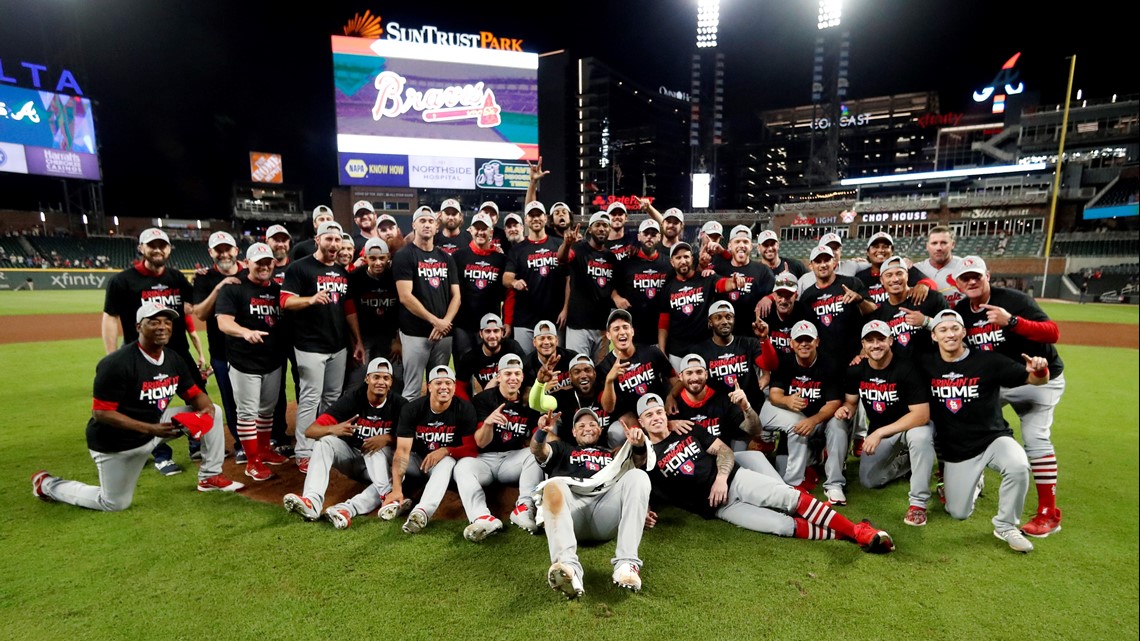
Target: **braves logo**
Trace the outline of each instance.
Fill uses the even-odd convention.
[[[949,398],[951,399],[946,399],[945,404],[948,409],[953,413],[958,413],[963,407],[963,403],[961,399],[957,398]]]
[[[695,464],[691,461],[687,461],[679,467],[682,474],[690,476],[695,473]]]
[[[874,401],[872,404],[872,409],[877,413],[884,413],[886,408],[884,403],[880,401]]]

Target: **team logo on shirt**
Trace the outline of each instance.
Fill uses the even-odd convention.
[[[826,314],[820,317],[821,323],[825,326],[830,326],[834,317],[830,314]]]
[[[833,321],[833,316],[841,314],[846,310],[841,296],[829,295],[818,300],[812,303],[812,307],[817,317],[824,326],[829,326]]]
[[[453,439],[453,436],[456,426],[448,425],[441,421],[428,422],[426,425],[418,425],[415,429],[415,438],[426,444],[428,451],[434,451],[442,447],[449,446]]]
[[[700,444],[695,441],[691,434],[683,439],[671,445],[668,449],[657,461],[657,469],[666,477],[672,476],[677,472],[687,475],[692,475],[695,471],[695,463],[693,459],[700,456],[702,450]]]
[[[617,390],[624,392],[633,392],[640,396],[649,392],[649,384],[654,380],[654,373],[651,363],[642,363],[626,371],[624,375],[620,376],[617,382]]]
[[[671,295],[670,300],[670,307],[681,312],[687,316],[692,314],[696,308],[704,303],[704,291],[687,285]]]
[[[480,290],[484,289],[490,284],[497,282],[499,278],[499,269],[484,261],[479,261],[466,266],[463,275],[466,280],[473,282],[476,288]]]
[[[980,398],[980,391],[979,387],[980,377],[967,377],[956,372],[952,372],[931,380],[931,391],[933,398],[941,400],[947,409],[955,414],[962,410],[969,402]]]
[[[695,472],[695,466],[694,462],[690,460],[682,464],[680,468],[681,473],[688,476],[692,476]]]
[[[141,292],[140,297],[141,302],[146,303],[156,303],[180,311],[182,307],[181,295],[178,291],[168,292],[172,288],[160,283]]]
[[[599,449],[588,449],[584,450],[573,450],[570,457],[570,463],[576,465],[580,465],[593,472],[599,471],[612,460],[612,454]]]
[[[956,413],[962,409],[963,403],[961,399],[955,398],[945,399],[945,405],[952,413]]]
[[[170,376],[160,373],[155,376],[153,380],[143,382],[140,391],[139,400],[153,403],[159,411],[164,411],[169,405],[171,399],[176,393],[180,377],[176,376]]]
[[[665,275],[657,270],[651,268],[642,273],[634,274],[632,284],[634,289],[643,292],[646,298],[653,299],[661,288],[665,285]]]
[[[417,274],[422,279],[426,279],[429,285],[434,289],[438,289],[442,281],[448,277],[448,269],[446,263],[432,258],[425,258],[418,263],[417,268]]]
[[[330,300],[333,304],[338,304],[340,297],[347,294],[347,279],[341,274],[335,271],[329,271],[324,274],[318,275],[316,279],[316,292],[322,292],[323,291],[328,292]]]
[[[967,329],[967,334],[966,339],[968,343],[982,351],[992,351],[1006,341],[1003,329],[997,325],[989,322],[988,319],[983,318],[975,323]]]
[[[790,395],[798,394],[803,398],[809,402],[818,401],[822,399],[822,382],[813,380],[806,376],[801,375],[794,378],[790,386],[788,391]]]

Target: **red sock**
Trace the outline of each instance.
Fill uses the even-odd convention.
[[[1055,455],[1051,454],[1040,458],[1029,459],[1038,495],[1038,513],[1042,513],[1056,509],[1056,500],[1057,464]]]
[[[258,457],[260,461],[262,451],[263,452],[267,452],[272,449],[270,445],[272,424],[271,423],[264,426],[264,428],[259,420],[257,427],[256,434],[256,447],[258,451]]]
[[[242,448],[245,453],[248,462],[257,462],[259,459],[259,450],[257,442],[257,433],[255,421],[243,421],[239,420],[237,424],[238,437]]]
[[[809,495],[801,495],[796,511],[809,523],[816,526],[834,530],[840,537],[853,540],[855,537],[854,524],[845,517]]]
[[[800,517],[793,517],[795,523],[794,538],[810,540],[832,540],[838,538],[837,533],[832,529],[825,527],[817,526]]]

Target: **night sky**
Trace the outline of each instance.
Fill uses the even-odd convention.
[[[539,53],[561,49],[601,58],[652,90],[661,85],[687,92],[689,58],[693,50],[696,0],[632,0],[587,3],[535,2],[473,2],[445,12],[428,10],[420,3],[310,2],[304,11],[286,12],[281,2],[204,0],[178,3],[149,0],[4,0],[0,5],[0,57],[6,74],[30,86],[21,60],[48,65],[46,79],[53,87],[62,67],[73,71],[86,96],[94,99],[107,216],[227,217],[233,180],[247,180],[249,150],[282,153],[286,182],[304,185],[306,206],[326,203],[337,178],[329,36],[364,9],[406,26],[432,25],[446,31],[487,31],[524,40],[524,50]],[[1021,78],[1045,105],[1063,102],[1071,53],[1078,55],[1076,88],[1093,100],[1140,93],[1134,50],[1124,38],[1135,38],[1134,22],[1121,17],[1118,3],[1095,1],[1066,6],[1063,16],[1046,17],[1043,3],[934,0],[851,0],[844,9],[843,28],[851,31],[850,99],[929,90],[940,92],[942,112],[963,111],[972,91],[985,85],[1009,57],[1021,50]],[[814,1],[722,0],[719,44],[726,57],[727,142],[746,141],[758,110],[808,104],[817,7]],[[0,173],[0,208],[34,209],[60,200],[59,180]]]

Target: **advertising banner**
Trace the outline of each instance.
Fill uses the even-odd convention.
[[[0,85],[0,143],[9,143],[3,147],[4,162],[0,162],[0,170],[14,172],[96,180],[100,177],[90,99],[5,85]],[[21,156],[25,172],[18,171]],[[18,153],[13,146],[19,146],[22,151]]]
[[[79,178],[93,180],[98,180],[100,176],[98,160],[94,154],[84,154],[67,151],[30,146],[26,146],[25,150],[28,173],[33,174],[71,178]]]
[[[408,157],[404,156],[362,153],[338,153],[340,185],[363,185],[393,187],[409,187]]]
[[[524,162],[513,162],[497,160],[481,160],[477,162],[478,167],[476,173],[476,185],[479,189],[498,190],[526,191],[529,185],[529,165]]]
[[[408,156],[408,165],[410,170],[409,181],[409,186],[415,188],[435,188],[468,190],[475,189],[474,162],[468,158],[457,158],[426,156]]]
[[[6,172],[27,174],[28,172],[23,145],[4,143],[0,141],[0,171]]]
[[[279,184],[283,183],[283,167],[281,155],[261,152],[250,152],[251,181],[257,183],[264,183]]]
[[[117,272],[116,270],[68,270],[46,269],[0,269],[0,291],[7,290],[67,290],[90,289],[105,289],[108,283]]]

